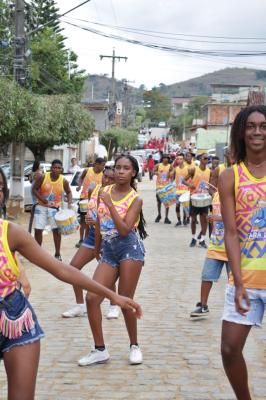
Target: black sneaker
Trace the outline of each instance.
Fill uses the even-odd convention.
[[[209,313],[209,309],[207,305],[206,306],[202,306],[200,302],[196,304],[196,308],[192,313],[191,311],[190,316],[191,318],[200,317],[207,315]]]
[[[195,247],[197,243],[196,239],[192,238],[190,245],[190,247]]]
[[[187,226],[187,219],[185,217],[183,220],[183,225],[186,226]]]
[[[161,220],[161,216],[159,215],[158,215],[155,220],[156,224],[157,223]]]
[[[201,231],[197,237],[198,240],[202,239],[201,238]]]
[[[57,259],[57,260],[62,261],[62,258],[60,254],[58,255],[53,256]]]
[[[167,224],[171,224],[171,221],[167,218],[165,218],[164,223]]]
[[[182,226],[181,221],[178,221],[175,225],[175,227],[181,226],[181,224]]]
[[[204,240],[203,240],[199,242],[199,247],[206,249],[207,249],[207,246]]]

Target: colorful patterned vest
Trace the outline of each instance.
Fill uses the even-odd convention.
[[[222,221],[213,221],[213,227],[209,245],[207,253],[207,258],[222,260],[224,261],[228,261],[228,259],[225,248],[224,239],[224,225]],[[212,214],[215,218],[215,216],[221,217],[221,212],[220,201],[218,192],[215,192],[212,202]]]
[[[88,203],[88,212],[91,218],[95,221],[96,221],[97,217],[97,209],[98,203],[97,205],[98,200],[98,196],[101,185],[96,185],[96,186],[91,195],[90,199]]]
[[[166,165],[163,165],[161,162],[158,167],[158,173],[156,183],[156,188],[158,189],[163,187],[169,184],[170,182],[169,173],[171,165],[170,164]]]
[[[8,245],[7,238],[8,221],[0,220],[0,258],[1,262],[0,267],[0,297],[4,298],[13,292],[16,288],[17,282],[20,272],[16,260],[14,256],[11,252]]]
[[[118,235],[118,231],[111,217],[110,212],[107,206],[101,200],[99,203],[97,212],[100,223],[100,231],[103,236]],[[125,218],[130,207],[134,201],[139,195],[133,188],[125,197],[118,201],[112,200],[113,205],[115,206],[116,210],[121,218],[123,219]],[[103,188],[104,191],[109,193],[111,197],[112,187],[115,185],[111,185]],[[139,221],[139,217],[134,226],[134,228],[137,228]]]
[[[6,308],[6,298],[11,295],[16,290],[18,278],[20,273],[19,267],[16,260],[9,247],[7,237],[8,225],[8,221],[4,221],[0,219],[0,295],[0,337],[1,335],[10,339],[15,339],[23,335],[23,331],[29,332],[35,325],[31,311],[27,306],[22,312],[18,319],[9,318],[8,312],[8,308]]]
[[[87,199],[88,194],[88,190],[95,187],[98,183],[99,184],[101,185],[102,181],[103,172],[97,173],[95,173],[93,167],[89,167],[87,170],[87,171],[82,184],[82,191],[80,197],[82,199]]]
[[[175,170],[176,189],[176,194],[179,195],[188,191],[189,190],[187,185],[184,184],[185,180],[185,178],[188,174],[188,168],[185,164],[181,169],[178,165]]]
[[[195,171],[194,176],[191,181],[195,187],[196,188],[191,190],[191,194],[196,193],[207,193],[209,188],[208,183],[210,179],[210,174],[211,172],[209,168],[207,168],[204,170],[202,170],[199,166],[195,166]]]
[[[64,190],[64,179],[63,175],[60,175],[56,181],[52,181],[51,178],[51,173],[47,172],[44,177],[43,183],[42,184],[39,190],[39,194],[43,197],[48,201],[48,204],[43,204],[38,198],[38,204],[39,204],[46,207],[56,208],[60,208],[62,205]]]
[[[233,166],[235,181],[236,217],[236,224],[240,243],[241,255],[241,270],[243,283],[246,288],[266,289],[266,176],[259,179],[252,176],[242,161],[240,164]],[[230,282],[233,283],[233,277],[231,277]]]

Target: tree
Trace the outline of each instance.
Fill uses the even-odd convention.
[[[32,61],[30,65],[30,73],[31,77],[27,84],[31,86],[33,92],[40,94],[53,94],[66,93],[79,94],[83,87],[86,77],[83,71],[79,71],[77,65],[77,57],[74,52],[70,52],[62,46],[61,35],[55,33],[52,28],[45,28],[37,33],[33,38],[30,44],[30,47],[32,51]],[[70,64],[70,76],[68,75],[69,71],[69,62]]]
[[[63,30],[60,27],[59,12],[58,14],[59,9],[56,5],[56,2],[53,0],[32,0],[31,3],[26,3],[26,21],[28,32],[39,28],[43,25],[49,22],[49,27],[53,29],[55,33],[59,33]]]
[[[127,129],[115,128],[110,128],[100,134],[100,142],[107,148],[108,154],[108,160],[111,160],[114,154],[117,153],[118,149],[125,150],[131,149],[135,147],[137,143],[137,131]]]
[[[160,92],[157,88],[153,88],[151,91],[147,91],[143,93],[144,106],[147,112],[147,118],[149,118],[152,123],[156,123],[157,124],[161,121],[166,121],[170,118],[171,114],[171,103],[170,98],[160,93]]]
[[[25,142],[26,146],[30,148],[33,153],[35,158],[45,160],[45,151],[55,145],[70,143],[78,143],[90,137],[94,128],[94,121],[88,111],[86,110],[70,96],[43,96],[35,95],[20,87],[16,83],[1,79],[0,82],[0,92],[6,95],[0,97],[0,142],[2,145],[12,142]]]
[[[13,34],[12,28],[14,25],[13,21],[14,17],[14,7],[12,7],[13,3],[9,0],[0,0],[0,60],[0,75],[11,75],[13,70],[12,66],[13,54],[13,50],[11,45],[11,41]]]

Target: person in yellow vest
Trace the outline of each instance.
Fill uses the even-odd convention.
[[[54,218],[56,214],[62,206],[64,193],[67,197],[68,208],[71,208],[72,200],[72,193],[68,181],[62,176],[62,161],[55,159],[57,160],[52,161],[51,167],[51,171],[36,179],[33,186],[32,191],[37,200],[37,204],[35,208],[34,219],[35,217],[35,239],[41,246],[42,242],[43,231],[46,225],[50,224],[53,234],[55,249],[55,257],[61,260],[60,247],[61,249],[61,235],[58,229]]]
[[[225,231],[225,245],[232,272],[229,277],[229,283],[226,289],[224,311],[223,316],[221,349],[224,369],[238,400],[252,400],[248,384],[248,374],[243,352],[246,340],[253,325],[261,328],[266,306],[266,106],[262,105],[245,107],[238,113],[233,123],[231,131],[231,142],[230,147],[236,164],[224,171],[219,178],[218,187],[221,203],[221,210]]]
[[[217,156],[213,156],[211,162],[211,170],[214,171],[218,166],[219,168],[220,162],[220,158]]]
[[[190,190],[191,195],[198,193],[209,193],[209,188],[208,183],[210,179],[211,173],[210,169],[207,167],[208,161],[208,154],[205,153],[200,156],[200,166],[195,166],[189,169],[187,177],[185,179]],[[189,247],[195,247],[197,243],[196,229],[196,225],[197,215],[200,215],[200,219],[201,231],[199,239],[199,246],[203,248],[207,248],[205,241],[206,237],[207,225],[207,218],[208,214],[209,206],[203,207],[195,207],[191,205],[190,208],[191,223],[192,239]]]
[[[169,158],[167,155],[163,155],[161,163],[155,165],[154,176],[155,174],[157,178],[156,181],[156,190],[161,189],[167,185],[171,182],[171,176],[173,169],[170,163],[169,162]],[[156,195],[158,212],[158,216],[156,217],[155,222],[158,223],[161,219],[161,201],[157,193]],[[166,207],[165,212],[165,218],[164,223],[167,224],[171,224],[171,222],[168,217],[169,213],[169,207]]]
[[[188,188],[186,184],[185,179],[188,174],[188,168],[184,161],[184,156],[182,153],[177,155],[176,160],[177,165],[174,171],[175,178],[176,184],[176,210],[177,220],[176,227],[182,225],[181,221],[180,208],[180,204],[179,199],[181,195],[188,191]],[[189,207],[183,207],[183,225],[186,226],[187,224],[187,219],[189,216]]]
[[[186,165],[190,168],[194,167],[195,165],[193,158],[193,154],[190,152],[189,151],[186,155],[185,160]]]
[[[191,319],[205,316],[209,314],[208,301],[209,295],[214,282],[218,282],[224,266],[226,267],[227,275],[229,274],[229,265],[224,243],[224,226],[222,221],[219,196],[217,190],[214,194],[212,202],[212,215],[209,216],[208,220],[213,226],[207,253],[202,272],[201,292],[200,301],[196,305],[196,309],[190,313]]]
[[[105,160],[99,157],[95,161],[94,166],[90,167],[84,169],[79,179],[78,185],[76,189],[79,192],[82,186],[80,197],[80,201],[88,199],[88,192],[90,189],[94,189],[97,185],[101,185],[104,167],[105,167]],[[85,220],[86,210],[83,211],[79,209],[78,212],[80,215],[80,239],[76,246],[78,248],[79,248],[84,239],[84,235],[86,230],[86,225]]]

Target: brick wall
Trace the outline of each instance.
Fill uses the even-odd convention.
[[[235,117],[244,105],[239,105],[217,104],[209,104],[208,107],[208,125],[226,125],[228,122],[228,118],[230,123],[232,123]]]

